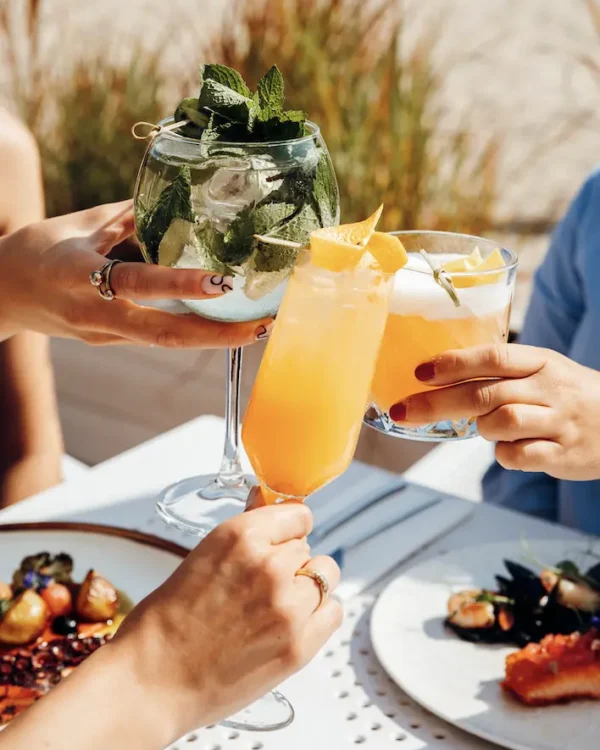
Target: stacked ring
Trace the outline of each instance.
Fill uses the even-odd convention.
[[[91,285],[97,288],[99,293],[102,298],[108,301],[112,301],[116,298],[116,294],[111,285],[111,274],[114,266],[122,261],[117,259],[109,261],[102,266],[100,270],[95,270],[90,274],[89,279]]]

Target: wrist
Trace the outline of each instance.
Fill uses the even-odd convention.
[[[105,647],[113,652],[118,664],[126,663],[129,678],[137,690],[143,691],[146,709],[159,724],[156,730],[168,735],[165,745],[173,742],[190,731],[214,722],[216,718],[207,708],[202,681],[195,672],[193,677],[181,671],[181,656],[174,652],[181,646],[175,629],[165,628],[159,613],[145,611],[142,623],[139,619],[133,628],[122,628],[118,636]]]
[[[143,663],[150,654],[142,654],[133,641],[122,639],[107,644],[96,654],[103,659],[102,670],[111,675],[110,682],[116,690],[114,702],[118,706],[117,711],[128,737],[136,735],[140,748],[165,748],[191,729],[184,720],[176,689],[173,690],[168,678],[169,666],[164,661],[151,670],[151,665]],[[162,680],[157,680],[153,672],[162,672],[164,676]],[[138,744],[127,744],[128,747],[137,748]]]
[[[0,237],[0,342],[4,341],[26,330],[14,317],[11,302],[14,301],[15,293],[14,284],[15,280],[12,276],[14,270],[11,266],[9,248],[7,244],[7,238]]]

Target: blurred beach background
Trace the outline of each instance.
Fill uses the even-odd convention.
[[[600,156],[600,3],[593,0],[347,0],[105,0],[100,4],[85,0],[0,0],[0,104],[20,114],[36,135],[43,157],[48,211],[56,214],[130,196],[143,149],[128,133],[135,120],[157,120],[171,112],[178,99],[197,90],[197,66],[203,61],[224,62],[241,70],[252,83],[274,62],[285,73],[289,105],[303,108],[320,124],[334,159],[340,183],[344,221],[365,217],[384,199],[386,228],[439,228],[484,234],[518,250],[521,267],[512,327],[518,332],[527,302],[533,272],[542,259],[552,227]],[[54,341],[53,352],[67,452],[92,465],[202,413],[223,414],[225,358],[221,352],[189,352],[89,347],[72,341]],[[364,432],[357,457],[401,471],[427,448]],[[247,397],[262,353],[260,344],[245,351],[244,393]]]

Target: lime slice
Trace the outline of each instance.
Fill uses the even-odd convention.
[[[182,255],[186,246],[196,247],[197,244],[194,233],[194,223],[180,218],[176,218],[171,223],[163,236],[158,249],[158,264],[162,266],[173,266],[178,262]]]

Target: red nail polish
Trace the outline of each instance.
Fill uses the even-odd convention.
[[[435,375],[435,366],[433,362],[427,362],[419,365],[415,370],[415,377],[420,381],[427,381],[433,379]]]
[[[396,404],[391,407],[389,413],[390,417],[393,421],[398,422],[402,421],[406,418],[407,408],[405,403],[400,402]]]

